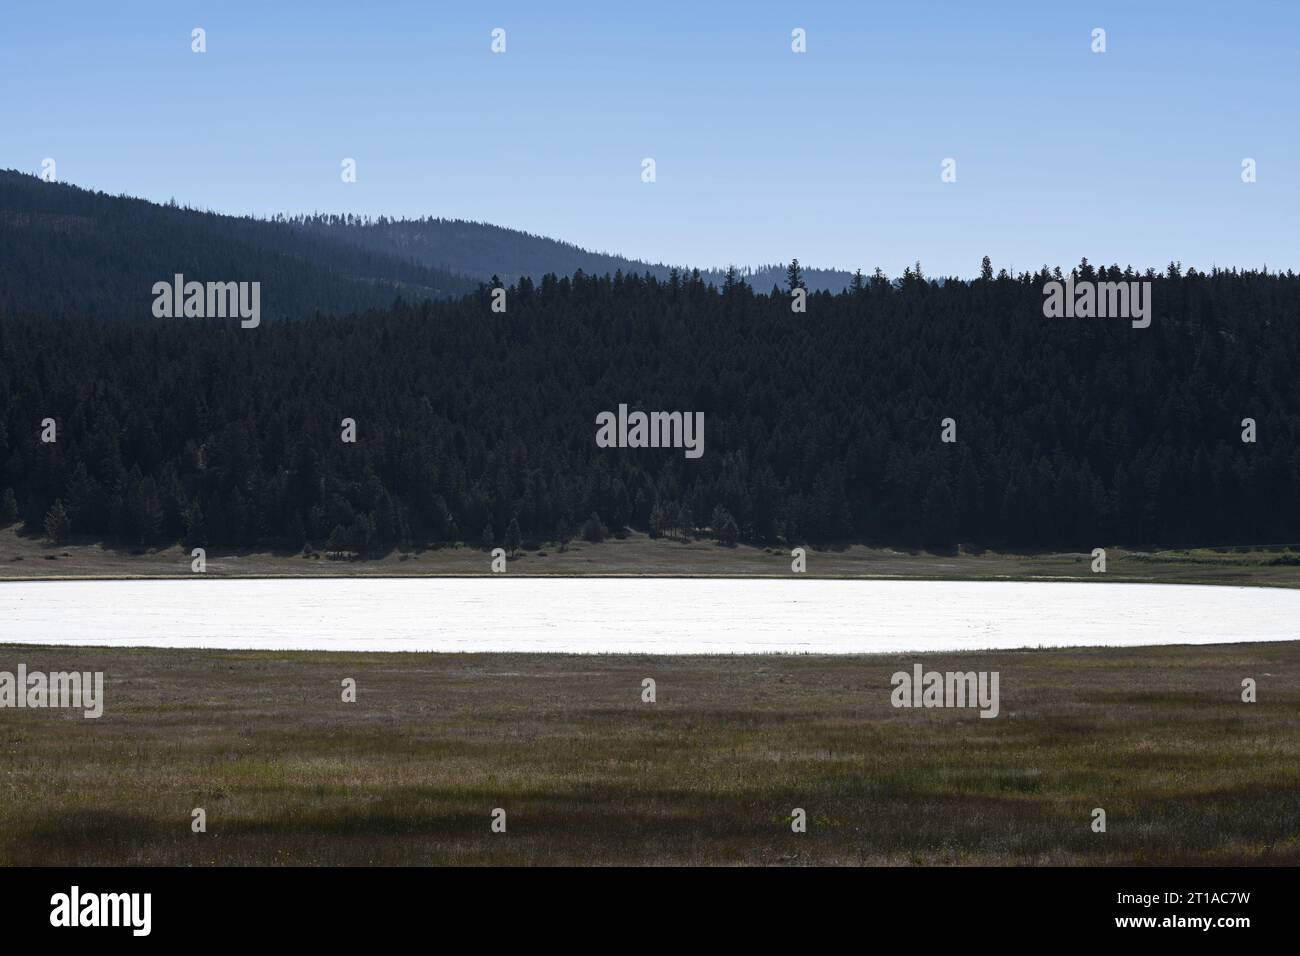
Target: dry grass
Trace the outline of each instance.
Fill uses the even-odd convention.
[[[896,710],[889,704],[890,674],[923,657],[628,657],[292,653],[0,646],[0,670],[104,670],[107,710],[97,722],[61,711],[0,710],[0,862],[8,864],[1055,864],[1300,864],[1300,642],[1191,648],[1095,649],[924,655],[929,669],[1000,670],[1002,716],[986,721],[972,711]],[[808,833],[792,834],[787,817],[794,806],[807,809]],[[1240,703],[1242,677],[1259,681],[1259,703]],[[489,833],[490,811],[507,809],[508,833]],[[207,808],[208,833],[190,833],[192,808]],[[358,680],[358,703],[340,702],[342,678]],[[1107,810],[1108,833],[1090,832],[1091,809]],[[657,680],[658,703],[640,702],[643,677]]]
[[[1300,587],[1300,562],[1300,551],[1283,549],[1165,551],[1150,553],[1110,547],[1106,574],[1091,573],[1091,555],[1073,552],[1025,554],[991,552],[936,554],[855,545],[831,549],[808,549],[806,577],[974,580],[1061,580]],[[511,575],[792,577],[789,549],[748,546],[724,547],[706,540],[686,543],[634,534],[598,544],[577,541],[561,552],[554,543],[522,553],[508,565]],[[179,546],[162,549],[112,549],[91,541],[56,546],[39,537],[21,535],[12,527],[0,530],[0,581],[79,577],[92,578],[191,577],[191,553]],[[449,547],[408,553],[397,552],[363,561],[336,561],[297,554],[208,552],[206,574],[211,577],[356,576],[453,576],[490,574],[490,554],[476,547]]]

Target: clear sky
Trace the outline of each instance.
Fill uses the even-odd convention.
[[[467,218],[510,226],[637,258],[703,266],[784,261],[897,273],[919,258],[928,274],[972,275],[983,255],[1020,270],[1079,261],[1159,266],[1166,264],[1300,267],[1300,2],[924,2],[610,1],[584,3],[289,0],[62,0],[56,4],[5,0],[0,27],[0,166],[34,172],[51,156],[62,182],[238,213],[321,211]],[[341,182],[340,161],[357,159],[358,182]],[[194,27],[207,30],[207,53],[190,52]],[[791,52],[791,30],[806,29],[807,53]],[[506,53],[492,54],[490,31],[506,29]],[[1257,160],[1257,183],[1240,181],[1245,157]],[[657,182],[640,181],[644,157],[656,159]],[[941,182],[941,162],[956,159],[956,183]],[[1095,27],[1106,29],[1106,53],[1090,50]]]

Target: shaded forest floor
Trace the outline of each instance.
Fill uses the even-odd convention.
[[[640,656],[347,654],[0,646],[0,669],[104,671],[106,704],[99,720],[60,710],[0,710],[0,864],[205,864],[1300,864],[1300,642],[1231,645],[872,656],[644,657]],[[1001,716],[982,720],[974,710],[894,709],[890,675],[919,661],[934,670],[998,670]],[[1258,704],[1239,699],[1245,677],[1258,681]],[[807,833],[791,832],[793,808],[806,810]],[[490,832],[493,809],[506,810],[506,833]],[[191,832],[192,810],[205,809],[207,832]],[[343,679],[356,680],[357,701],[341,702]],[[657,681],[657,702],[641,701],[646,676]],[[1091,830],[1094,807],[1106,810],[1106,833]]]
[[[808,577],[1003,580],[1079,580],[1300,587],[1300,547],[1142,551],[1107,547],[1107,573],[1093,574],[1091,554],[1072,552],[1022,554],[987,551],[938,554],[854,545],[841,548],[807,548]],[[680,541],[634,534],[596,544],[575,540],[562,552],[554,543],[521,551],[508,564],[509,574],[613,576],[792,576],[790,548],[745,546],[725,547],[709,540]],[[0,579],[186,577],[192,575],[190,551],[179,546],[162,549],[108,548],[99,543],[77,542],[56,546],[39,537],[21,535],[12,527],[0,530]],[[490,555],[483,548],[463,546],[394,553],[365,560],[329,560],[324,553],[208,552],[206,573],[210,576],[422,576],[490,574]]]

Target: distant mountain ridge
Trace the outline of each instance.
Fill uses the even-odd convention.
[[[286,221],[309,234],[322,235],[432,267],[444,268],[485,281],[495,275],[510,283],[525,275],[536,279],[548,273],[571,275],[579,270],[592,276],[619,273],[653,274],[658,279],[667,279],[674,268],[685,275],[693,271],[691,267],[648,262],[607,253],[590,251],[568,242],[487,223],[434,217],[393,219],[386,217],[370,219],[333,215],[291,217]],[[786,263],[737,268],[737,274],[757,291],[768,292],[773,285],[783,286],[786,279]],[[846,271],[804,267],[801,272],[809,290],[840,292],[848,286],[853,275]],[[702,280],[720,286],[725,278],[725,269],[700,269]]]
[[[83,189],[12,171],[0,171],[0,315],[87,315],[124,319],[150,314],[153,284],[182,273],[187,279],[262,282],[264,313],[270,317],[302,317],[318,312],[342,313],[390,306],[398,294],[410,299],[445,298],[474,291],[478,281],[452,272],[385,255],[322,235],[308,235],[282,222],[223,215]]]
[[[187,279],[262,282],[263,312],[270,318],[308,316],[318,312],[337,314],[389,307],[397,296],[412,300],[452,298],[469,293],[495,276],[513,284],[521,276],[634,273],[668,279],[673,267],[582,249],[570,243],[489,224],[436,218],[371,220],[353,216],[234,216],[54,183],[15,170],[0,170],[0,315],[91,315],[109,318],[129,318],[149,313],[152,285],[182,273]],[[785,282],[785,266],[736,271],[756,290],[765,292]],[[842,290],[850,279],[849,273],[804,268],[803,278],[810,289]],[[722,285],[724,272],[701,271],[704,281]]]

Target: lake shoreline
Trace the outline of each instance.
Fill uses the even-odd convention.
[[[722,546],[708,540],[678,541],[633,533],[599,543],[572,541],[562,552],[554,544],[524,551],[506,561],[504,576],[555,578],[669,578],[874,580],[1081,581],[1117,583],[1161,583],[1300,588],[1300,548],[1289,546],[1149,551],[1107,546],[1106,572],[1094,574],[1092,553],[1063,551],[1027,554],[981,550],[939,554],[857,544],[840,547],[805,547],[805,572],[793,572],[791,548],[747,545]],[[300,553],[207,551],[203,576],[217,578],[465,578],[493,576],[491,552],[470,545],[400,552],[363,560],[329,560],[322,552]],[[13,527],[0,530],[0,581],[182,579],[196,577],[192,552],[178,545],[135,553],[90,542],[55,545],[36,537],[20,535]]]

